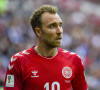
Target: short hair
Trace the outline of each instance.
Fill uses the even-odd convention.
[[[43,13],[47,12],[52,14],[56,14],[58,10],[55,6],[49,5],[44,5],[40,7],[40,8],[33,12],[32,16],[30,17],[30,21],[32,28],[36,35],[35,28],[37,27],[42,28],[42,18],[41,17]]]

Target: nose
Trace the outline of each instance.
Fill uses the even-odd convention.
[[[57,28],[57,34],[62,34],[63,32],[63,28],[59,26]]]

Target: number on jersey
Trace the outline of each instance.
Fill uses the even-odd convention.
[[[60,90],[60,84],[59,83],[55,81],[55,82],[52,83],[50,87],[51,87],[51,90],[55,90],[55,86],[57,86],[57,90]],[[47,82],[44,86],[45,89],[48,90],[49,90],[49,82]]]

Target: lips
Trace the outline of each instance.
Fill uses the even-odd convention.
[[[63,38],[61,37],[60,37],[55,40],[61,40]]]

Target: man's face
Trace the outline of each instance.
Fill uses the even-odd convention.
[[[42,28],[41,32],[42,30],[41,35],[41,39],[44,44],[45,45],[46,45],[52,48],[57,47],[59,47],[61,44],[63,30],[62,27],[62,21],[58,14],[51,14],[46,12],[46,14],[45,12],[42,16]]]

